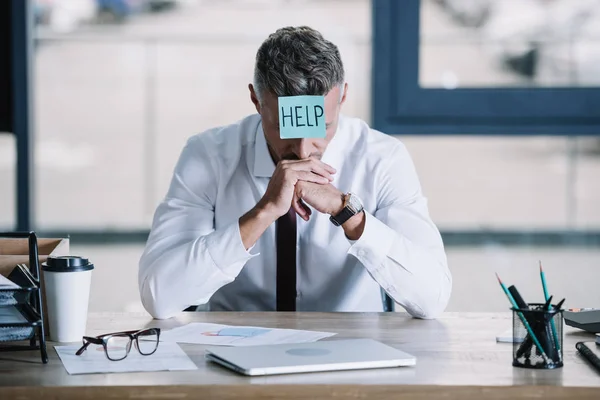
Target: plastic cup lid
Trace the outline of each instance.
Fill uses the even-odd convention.
[[[60,256],[56,257],[50,256],[47,261],[42,264],[42,268],[44,271],[57,272],[75,272],[86,271],[94,269],[94,265],[90,263],[88,259],[83,257],[75,256]]]

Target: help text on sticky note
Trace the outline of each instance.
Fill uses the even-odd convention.
[[[324,107],[324,96],[303,95],[301,96],[283,96],[278,98],[280,138],[284,139],[303,138],[326,138],[326,127]]]

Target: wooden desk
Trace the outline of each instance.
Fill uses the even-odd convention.
[[[591,335],[566,327],[564,342],[564,367],[556,370],[543,371],[512,368],[512,344],[496,343],[495,336],[511,328],[511,317],[509,312],[500,314],[486,313],[448,313],[438,320],[416,320],[404,314],[386,313],[185,313],[171,320],[155,321],[145,314],[94,313],[89,316],[88,331],[90,335],[154,326],[166,329],[193,321],[338,332],[332,339],[370,337],[418,356],[416,367],[303,374],[261,377],[244,377],[204,361],[204,345],[180,345],[200,368],[194,371],[83,375],[68,375],[50,344],[48,365],[41,364],[38,352],[0,353],[0,398],[90,399],[119,398],[197,398],[226,399],[243,397],[281,399],[313,399],[325,397],[382,399],[389,398],[427,399],[437,397],[448,399],[558,398],[600,399],[600,376],[576,353],[575,342],[582,340],[593,340]]]

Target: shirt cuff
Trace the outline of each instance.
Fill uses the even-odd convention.
[[[348,253],[354,256],[369,270],[374,273],[383,265],[385,260],[388,255],[393,243],[395,233],[386,225],[368,212],[364,211],[365,217],[365,224],[363,232],[360,238],[356,241],[350,241],[352,244]]]
[[[213,232],[207,236],[207,249],[215,265],[226,275],[235,279],[248,260],[259,255],[261,253],[252,254],[246,250],[242,240],[238,220],[222,229]]]

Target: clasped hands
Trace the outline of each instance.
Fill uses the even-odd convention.
[[[291,206],[297,214],[307,222],[310,218],[311,210],[308,206],[324,214],[335,215],[344,208],[343,193],[331,184],[336,170],[322,161],[312,158],[300,160],[283,160],[278,163],[264,195],[259,204],[262,208],[270,213],[274,218],[278,218],[288,212]]]

